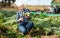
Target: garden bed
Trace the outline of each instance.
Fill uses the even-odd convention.
[[[57,35],[60,35],[60,16],[54,16],[58,14],[56,14],[53,16],[50,14],[48,14],[52,16],[48,16],[45,14],[41,14],[37,15],[33,14],[33,16],[31,13],[31,17],[33,17],[29,20],[33,21],[34,25],[33,29],[34,31],[39,31],[40,29],[40,33],[42,30],[42,33],[43,31],[45,36],[42,36],[44,34],[40,35],[39,35],[39,33],[35,36],[33,36],[39,38],[39,36],[41,36],[41,38],[45,38],[43,37],[48,38],[46,37],[50,38],[54,38],[53,37],[57,38],[56,34]],[[7,36],[5,37],[9,38],[13,38],[15,35],[15,38],[23,38],[23,36],[18,34],[16,31],[18,24],[17,26],[16,17],[16,12],[12,11],[8,11],[0,10],[0,28],[1,26],[4,30],[4,28],[8,29],[10,29],[5,32],[2,30]],[[51,34],[51,36],[47,36],[50,34]],[[35,34],[37,32],[33,33]],[[2,32],[1,31],[1,33],[2,33]],[[53,33],[53,34],[52,35],[52,33]],[[53,35],[54,34],[56,35]],[[26,37],[26,36],[25,35],[25,37]]]

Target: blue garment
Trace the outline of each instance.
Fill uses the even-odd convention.
[[[20,11],[18,11],[17,14],[17,21],[19,18],[23,18],[23,21],[22,22],[18,22],[18,27],[19,31],[20,31],[25,34],[27,34],[28,30],[29,32],[33,26],[33,22],[29,22],[29,20],[23,16],[23,13],[25,13],[29,11],[25,9],[26,10]]]
[[[23,25],[21,25],[18,27],[19,31],[20,31],[24,34],[26,35],[27,33],[28,32],[32,29],[33,25],[32,21],[31,23],[30,21],[26,26],[25,28]]]

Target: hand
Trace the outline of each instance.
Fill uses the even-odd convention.
[[[19,21],[23,21],[23,18],[19,18],[18,22]]]

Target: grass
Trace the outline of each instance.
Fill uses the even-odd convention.
[[[32,15],[31,21],[32,20],[34,24],[33,30],[31,36],[32,34],[32,37],[36,38],[40,38],[41,36],[40,35],[47,35],[52,32],[51,29],[51,25],[55,26],[54,27],[59,27],[59,28],[58,29],[58,31],[56,30],[57,28],[55,28],[54,32],[55,31],[54,33],[56,34],[57,33],[57,36],[60,32],[59,33],[60,28],[59,30],[60,27],[59,24],[60,26],[60,16],[54,17],[53,16],[49,17],[46,16],[42,14],[38,15],[40,16]],[[0,36],[2,37],[5,36],[6,38],[27,38],[27,36],[25,36],[23,37],[23,34],[18,34],[20,33],[16,30],[18,26],[16,20],[16,12],[12,11],[0,10],[0,18],[1,16],[0,21],[0,32],[1,30],[0,34],[1,32]],[[3,16],[3,17],[2,18],[2,16]],[[42,33],[43,34],[41,34],[41,33]],[[33,36],[34,35],[36,36]]]

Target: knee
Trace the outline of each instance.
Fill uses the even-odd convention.
[[[34,26],[34,23],[32,22],[29,23],[33,26]]]
[[[33,22],[29,22],[27,26],[27,28],[32,28],[34,26]]]
[[[20,31],[23,33],[27,32],[25,28],[22,26],[20,26],[19,28],[19,32]]]

